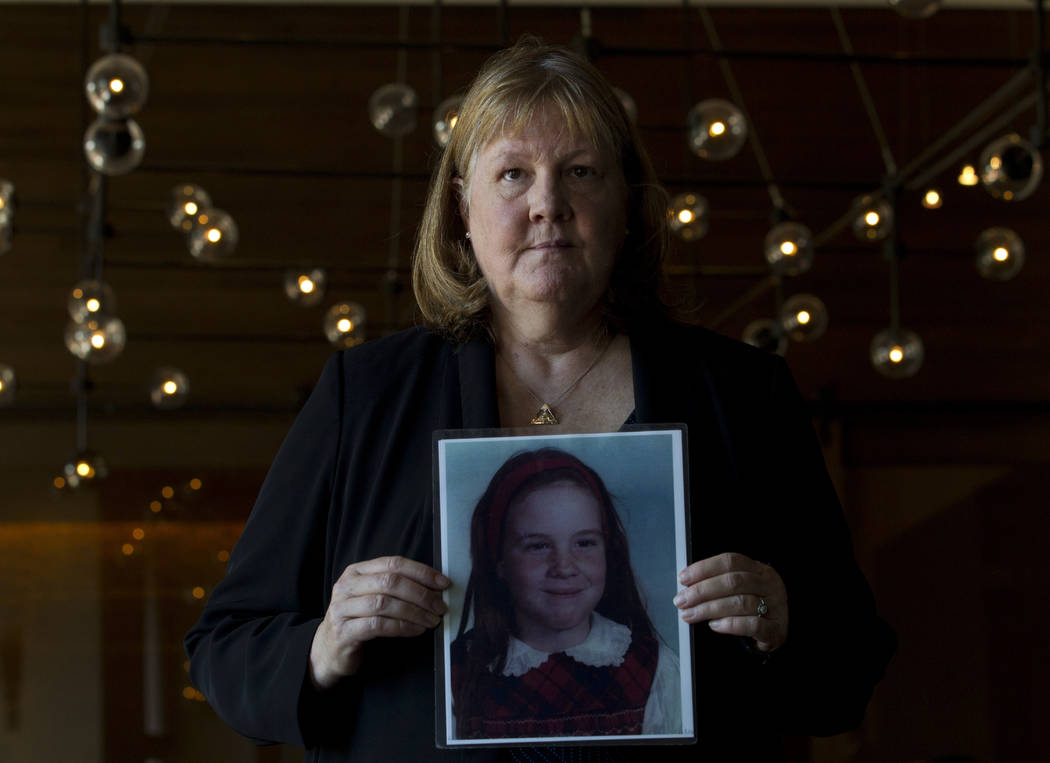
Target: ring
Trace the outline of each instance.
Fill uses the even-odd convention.
[[[757,617],[764,617],[768,612],[768,607],[766,602],[764,598],[760,598],[757,608]]]

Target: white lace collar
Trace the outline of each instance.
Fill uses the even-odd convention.
[[[590,631],[584,642],[563,651],[570,657],[581,663],[596,667],[621,665],[631,643],[631,633],[628,627],[610,620],[594,611]],[[511,635],[509,639],[507,658],[502,674],[506,676],[520,676],[544,663],[551,653],[536,649]]]

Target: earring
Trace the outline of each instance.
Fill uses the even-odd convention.
[[[468,230],[465,234],[465,238],[470,241],[471,235],[469,231]]]

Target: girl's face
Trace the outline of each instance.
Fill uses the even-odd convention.
[[[588,490],[573,482],[560,481],[536,488],[517,500],[508,508],[499,573],[509,590],[515,614],[516,636],[529,645],[545,651],[560,651],[582,642],[590,631],[590,615],[603,595],[606,571],[606,547],[602,524],[602,510],[598,501]]]

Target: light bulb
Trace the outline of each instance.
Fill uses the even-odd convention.
[[[448,143],[458,120],[463,100],[462,96],[451,96],[440,103],[434,112],[432,129],[435,142],[439,147],[444,148]]]
[[[969,187],[977,185],[980,181],[980,180],[973,165],[967,164],[962,167],[956,181],[961,185]]]
[[[284,289],[286,297],[292,302],[304,307],[314,306],[322,301],[326,290],[326,270],[319,268],[290,269],[286,271],[284,279]]]
[[[936,209],[941,208],[943,201],[940,193],[937,189],[931,188],[924,193],[922,204],[924,208],[931,209]]]
[[[126,174],[139,166],[145,154],[145,137],[139,125],[131,118],[113,121],[100,117],[85,132],[83,144],[86,159],[91,167],[96,171],[110,176]]]
[[[328,339],[334,346],[342,348],[354,346],[364,341],[364,326],[366,315],[364,308],[360,304],[353,302],[345,301],[334,304],[328,311],[323,322],[324,333]]]
[[[785,301],[780,312],[780,321],[783,331],[791,340],[799,342],[810,342],[816,340],[825,333],[828,325],[828,315],[826,307],[820,299],[811,294],[799,294],[791,297]]]
[[[126,54],[114,53],[100,58],[89,69],[84,81],[85,92],[91,106],[97,113],[110,119],[123,119],[139,111],[147,99],[149,87],[149,77],[140,63]]]
[[[63,480],[62,488],[68,488],[75,489],[88,486],[97,481],[105,478],[108,474],[108,467],[103,457],[94,451],[82,450],[72,455],[63,466],[61,476],[54,481],[55,486],[58,487],[58,480]]]
[[[392,138],[403,137],[416,128],[418,105],[418,96],[411,87],[403,83],[388,83],[375,90],[369,99],[368,110],[371,123],[382,134]]]
[[[196,223],[188,235],[188,247],[192,256],[203,262],[214,262],[234,254],[239,240],[239,233],[236,223],[228,213],[219,209],[210,209],[199,213],[193,218]]]
[[[984,230],[975,241],[976,267],[981,276],[990,280],[1004,281],[1013,278],[1020,270],[1024,263],[1025,249],[1022,239],[1012,230],[1002,227],[995,227]]]
[[[903,17],[916,20],[930,17],[940,8],[941,0],[888,0],[890,7]]]
[[[992,196],[1008,201],[1020,201],[1030,196],[1038,186],[1042,175],[1042,160],[1038,151],[1028,142],[1014,132],[997,139],[988,145],[982,153],[979,162],[981,183]]]
[[[17,384],[17,378],[13,367],[7,364],[0,363],[0,407],[4,407],[12,405],[14,401]]]
[[[193,219],[199,212],[212,208],[212,201],[209,195],[204,189],[197,185],[189,183],[184,183],[176,186],[172,189],[166,212],[167,219],[173,228],[189,233],[193,226]]]
[[[633,124],[637,123],[638,112],[636,103],[632,96],[627,92],[617,87],[612,87],[613,91],[623,107],[628,117],[629,121]]]
[[[13,183],[7,180],[0,178],[0,226],[10,225],[13,219],[15,206],[15,187]]]
[[[67,312],[75,322],[82,322],[91,317],[102,314],[111,315],[117,313],[117,304],[113,291],[108,284],[92,279],[86,279],[77,283],[71,290],[67,299]]]
[[[190,391],[190,385],[187,377],[179,368],[169,367],[161,367],[156,370],[152,378],[150,386],[150,399],[155,408],[166,410],[171,410],[181,406],[185,403]]]
[[[742,336],[743,341],[757,348],[781,355],[785,354],[787,347],[787,338],[779,322],[769,319],[758,319],[748,324],[744,329]]]
[[[100,364],[110,362],[122,353],[126,343],[126,334],[124,326],[120,319],[114,316],[98,314],[80,322],[72,320],[67,324],[65,331],[65,343],[69,351],[76,357],[94,364]]]
[[[765,238],[764,245],[764,256],[774,274],[794,276],[806,272],[812,267],[814,256],[812,231],[807,227],[797,222],[781,222],[770,229]]]
[[[686,241],[696,241],[707,233],[709,225],[709,211],[708,204],[705,198],[697,194],[687,192],[675,196],[672,200],[668,215],[670,230],[680,238]]]
[[[878,333],[873,339],[870,346],[870,359],[876,371],[889,378],[898,379],[913,376],[921,367],[924,357],[924,349],[921,339],[914,332],[904,329],[897,330],[887,329]]]
[[[855,216],[852,227],[857,238],[865,242],[873,242],[885,239],[892,230],[893,222],[893,213],[890,204],[884,199],[869,195],[862,197],[854,202]]]
[[[691,150],[699,157],[709,160],[721,160],[728,159],[739,153],[747,138],[747,124],[743,114],[739,108],[730,102],[719,99],[709,99],[700,102],[690,110],[687,120],[688,141]]]

